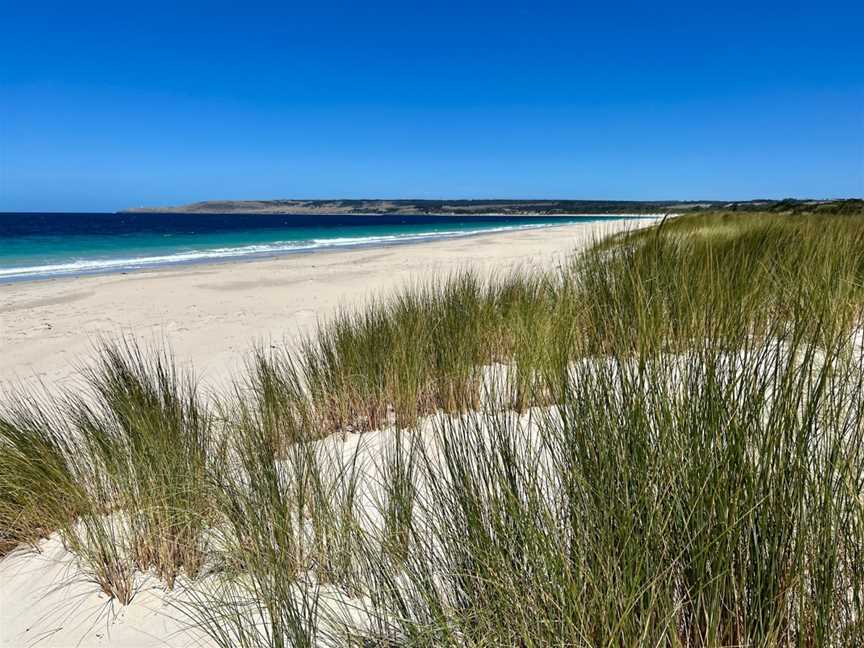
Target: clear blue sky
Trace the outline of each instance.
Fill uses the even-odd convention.
[[[525,2],[456,3],[440,2],[69,2],[0,0],[0,210],[108,210],[202,200],[295,197],[535,197],[634,199],[862,196],[864,192],[864,2]]]

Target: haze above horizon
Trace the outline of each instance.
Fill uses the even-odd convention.
[[[796,3],[734,3],[706,6],[695,3],[510,3],[244,3],[240,9],[227,2],[141,3],[4,3],[0,43],[0,211],[104,211],[212,200],[275,199],[302,196],[384,198],[602,198],[628,200],[862,197],[864,190],[864,4],[849,2]]]

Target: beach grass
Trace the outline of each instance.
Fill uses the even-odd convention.
[[[864,641],[864,234],[864,219],[854,215],[712,213],[669,219],[654,227],[598,241],[554,271],[485,276],[467,270],[419,282],[327,320],[297,348],[256,348],[232,395],[202,399],[191,374],[179,371],[168,353],[129,342],[102,345],[85,394],[67,394],[44,405],[29,397],[12,398],[0,416],[0,537],[7,544],[31,542],[57,529],[108,593],[128,603],[135,573],[152,569],[170,588],[181,574],[195,584],[180,607],[218,646],[501,646],[855,646]]]
[[[61,525],[74,520],[78,512],[70,459],[74,454],[65,423],[52,409],[41,404],[38,398],[22,394],[9,394],[5,400],[3,410],[0,414],[0,556],[21,543],[33,545]]]
[[[133,598],[135,573],[152,570],[171,587],[181,570],[194,577],[202,564],[204,533],[212,519],[211,474],[220,458],[210,412],[201,402],[192,377],[179,371],[166,350],[142,348],[131,338],[98,344],[95,363],[85,370],[82,390],[60,394],[55,398],[19,398],[0,421],[0,461],[3,465],[4,516],[19,521],[7,530],[19,541],[32,540],[57,529],[65,542],[80,558],[86,572],[111,596],[126,604]]]

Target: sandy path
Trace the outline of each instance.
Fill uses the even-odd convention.
[[[117,275],[94,276],[0,285],[0,388],[43,381],[49,385],[68,380],[89,354],[96,338],[131,331],[144,340],[166,337],[180,361],[191,361],[207,384],[220,385],[239,367],[246,352],[255,341],[291,339],[315,326],[317,319],[328,316],[338,305],[352,306],[377,293],[386,292],[411,280],[466,267],[495,271],[521,266],[550,267],[561,261],[569,252],[599,236],[652,223],[649,219],[631,220],[614,219],[525,231],[497,233],[456,240],[297,255],[255,261],[193,266]]]

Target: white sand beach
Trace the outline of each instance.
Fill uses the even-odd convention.
[[[87,358],[97,339],[130,332],[143,341],[167,340],[180,362],[191,362],[206,385],[219,385],[240,367],[244,355],[255,342],[290,340],[314,329],[316,321],[340,307],[350,307],[412,281],[442,275],[465,267],[500,273],[519,267],[552,267],[573,250],[593,240],[615,232],[650,225],[655,219],[612,219],[514,232],[502,232],[454,240],[285,256],[272,259],[179,267],[123,274],[78,277],[0,285],[0,389],[42,381],[52,386],[69,379]]]

